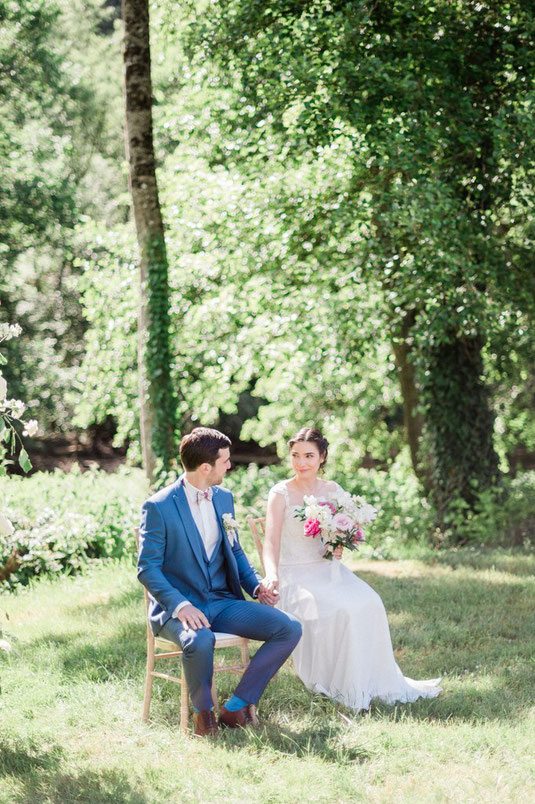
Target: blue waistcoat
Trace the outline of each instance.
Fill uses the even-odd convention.
[[[220,534],[215,547],[209,560],[208,558],[202,538],[197,532],[201,551],[204,562],[206,566],[209,582],[208,588],[210,597],[232,596],[228,583],[226,562],[222,547],[222,535]]]

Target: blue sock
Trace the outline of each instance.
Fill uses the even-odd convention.
[[[230,699],[226,702],[225,707],[227,711],[233,712],[237,711],[247,705],[247,702],[233,694]]]
[[[195,713],[199,713],[200,710],[197,707],[193,706],[194,711]],[[212,706],[209,707],[210,711],[213,711],[214,707]]]

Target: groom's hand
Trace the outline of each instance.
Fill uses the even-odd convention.
[[[197,630],[203,627],[209,628],[210,624],[204,613],[200,610],[192,605],[182,607],[178,614],[178,618],[186,629],[190,628],[193,630]]]
[[[278,602],[279,593],[278,588],[278,580],[264,578],[259,585],[257,592],[257,597],[260,602],[268,605],[273,606]]]
[[[257,593],[257,598],[260,603],[266,604],[270,606],[274,606],[278,599],[278,595],[273,592],[272,590],[268,589],[262,583],[258,586]]]

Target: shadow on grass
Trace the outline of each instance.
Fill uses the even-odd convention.
[[[119,626],[113,636],[104,638],[97,641],[91,641],[91,635],[81,630],[67,635],[59,634],[47,634],[32,644],[32,651],[41,646],[56,645],[65,675],[71,680],[75,678],[103,683],[111,678],[126,678],[139,677],[145,666],[146,659],[145,648],[145,627],[143,622]]]
[[[535,637],[534,603],[527,577],[480,576],[477,569],[462,561],[459,566],[469,571],[393,577],[369,567],[359,573],[382,597],[392,622],[393,642],[402,671],[413,678],[430,678],[442,675],[444,694],[441,698],[393,708],[377,703],[370,716],[392,720],[407,716],[419,720],[517,720],[529,703],[532,685],[530,663]],[[128,678],[138,681],[140,701],[142,697],[145,660],[145,625],[141,590],[133,589],[81,607],[85,612],[93,605],[95,625],[101,616],[107,620],[107,635],[99,638],[81,629],[73,634],[50,633],[24,649],[31,653],[43,646],[56,645],[66,679],[100,682]],[[291,688],[278,690],[295,722],[300,722],[300,712],[308,714],[308,702],[313,698],[293,675]],[[172,729],[178,716],[178,690],[173,686],[162,682],[155,686],[155,702],[177,702],[172,714],[168,711],[163,715]],[[133,622],[119,622],[113,630],[113,615],[123,607],[129,607],[139,599],[139,615]],[[338,710],[354,719],[354,714],[326,699],[325,717],[336,720]],[[271,697],[272,682],[263,699],[264,712],[275,711],[277,704]],[[231,691],[235,684],[235,677],[217,685]],[[297,742],[301,746],[315,743],[310,734]],[[287,741],[294,738],[289,731]]]
[[[65,771],[65,765],[68,760],[64,750],[58,745],[39,746],[34,742],[0,739],[0,780],[3,776],[5,786],[9,777],[15,781],[15,790],[9,800],[11,804],[36,804],[53,801],[68,804],[75,802],[83,804],[145,804],[147,798],[132,788],[125,773],[105,769],[99,770],[74,770],[70,773]]]
[[[271,724],[263,724],[257,729],[237,729],[220,731],[218,745],[231,752],[238,751],[247,748],[265,756],[266,749],[280,755],[304,758],[318,758],[324,762],[339,765],[364,764],[374,757],[370,751],[362,746],[347,744],[345,737],[346,729],[329,724],[291,730],[285,727],[278,727]]]

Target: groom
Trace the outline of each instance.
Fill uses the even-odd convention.
[[[142,507],[138,577],[150,594],[149,620],[154,634],[179,644],[183,651],[183,666],[194,709],[194,731],[197,736],[216,735],[218,728],[214,715],[211,688],[213,671],[214,631],[226,632],[265,642],[252,659],[234,693],[220,711],[219,724],[228,727],[244,726],[252,720],[251,705],[256,705],[270,679],[294,649],[301,636],[301,626],[296,619],[272,607],[275,601],[273,594],[263,584],[242,550],[235,531],[223,518],[225,514],[235,516],[232,493],[219,486],[230,466],[230,440],[217,430],[199,427],[181,439],[180,456],[185,472],[178,481],[154,494]],[[249,595],[258,599],[259,603],[244,600],[242,587]]]

